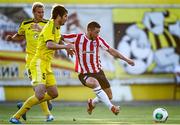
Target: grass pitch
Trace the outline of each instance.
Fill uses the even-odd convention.
[[[33,107],[27,114],[27,121],[23,121],[21,118],[21,122],[24,124],[104,124],[109,125],[130,124],[155,124],[152,119],[152,113],[155,108],[161,107],[166,108],[169,114],[169,117],[166,123],[160,123],[163,124],[180,124],[180,102],[174,102],[143,102],[125,102],[115,103],[117,104],[121,104],[121,110],[118,116],[116,116],[109,111],[107,107],[102,104],[97,105],[92,115],[88,115],[86,111],[86,103],[82,102],[53,102],[53,108],[52,113],[55,117],[55,120],[51,122],[45,122],[45,117],[42,112],[40,107],[38,105]],[[16,106],[16,102],[0,102],[0,125],[3,124],[9,124],[9,119],[17,110]]]

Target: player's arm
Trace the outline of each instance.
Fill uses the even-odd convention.
[[[25,32],[24,21],[23,21],[20,26],[17,33],[13,35],[7,35],[5,39],[8,41],[17,42],[25,40]]]
[[[135,65],[134,61],[131,59],[127,57],[126,57],[120,53],[120,52],[115,49],[110,47],[107,51],[114,57],[117,58],[119,58],[125,61],[129,64],[133,66]]]
[[[77,39],[78,34],[65,34],[61,35],[62,42],[63,41],[68,44],[70,44],[68,43],[74,44],[76,39]]]
[[[61,39],[59,40],[59,44],[63,44],[61,45],[68,44],[72,44],[74,43],[68,40],[65,40],[63,36],[64,35],[61,35]],[[68,58],[70,55],[72,58],[75,52],[75,50],[73,49],[66,49]]]
[[[17,34],[11,35],[7,35],[5,39],[7,40],[5,41],[10,41],[17,42],[22,41],[26,38],[25,37],[24,35],[20,35],[16,33]]]
[[[46,47],[49,49],[57,50],[60,49],[65,49],[69,50],[74,49],[74,45],[72,44],[68,44],[66,45],[62,44],[58,44],[50,40],[49,39],[46,43]]]
[[[111,55],[116,58],[119,58],[125,61],[129,64],[133,66],[134,66],[134,61],[127,57],[123,56],[120,52],[115,49],[110,47],[106,41],[102,38],[101,37],[97,37],[99,38],[100,46],[101,47],[105,50],[111,54],[109,55]]]

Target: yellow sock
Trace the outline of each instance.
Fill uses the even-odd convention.
[[[51,114],[48,107],[47,101],[43,101],[45,102],[41,102],[40,105],[40,106],[42,110],[45,115],[46,116]]]
[[[37,97],[34,95],[30,97],[26,100],[21,108],[17,111],[15,115],[12,116],[15,118],[20,119],[20,117],[28,111],[32,106],[45,101],[53,99],[51,98],[53,97],[49,96],[46,92],[45,95],[43,99],[39,101]]]
[[[15,115],[12,116],[15,118],[20,119],[21,116],[25,113],[34,105],[38,104],[39,102],[38,98],[34,95],[30,97],[24,102],[24,103],[22,107],[17,111]]]

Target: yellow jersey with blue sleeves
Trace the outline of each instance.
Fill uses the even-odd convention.
[[[46,46],[47,41],[51,41],[57,43],[59,43],[61,35],[60,34],[60,28],[55,27],[54,21],[52,18],[44,27],[41,32],[38,39],[38,44],[35,56],[36,59],[38,59],[38,58],[43,60],[50,61],[51,61],[54,56],[55,50],[50,49],[49,50]]]

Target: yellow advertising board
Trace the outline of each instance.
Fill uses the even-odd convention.
[[[5,51],[0,51],[0,71],[1,69],[0,75],[0,79],[3,80],[11,80],[16,79],[20,80],[28,78],[27,77],[25,66],[25,53],[23,52]],[[74,64],[71,62],[63,59],[57,58],[53,60],[52,67],[55,69],[62,69],[60,70],[56,70],[56,75],[58,79],[64,78],[68,74],[63,72],[68,71],[69,71],[69,73],[68,77],[72,78],[76,78],[77,80],[77,76],[75,76],[76,73],[74,71]]]

